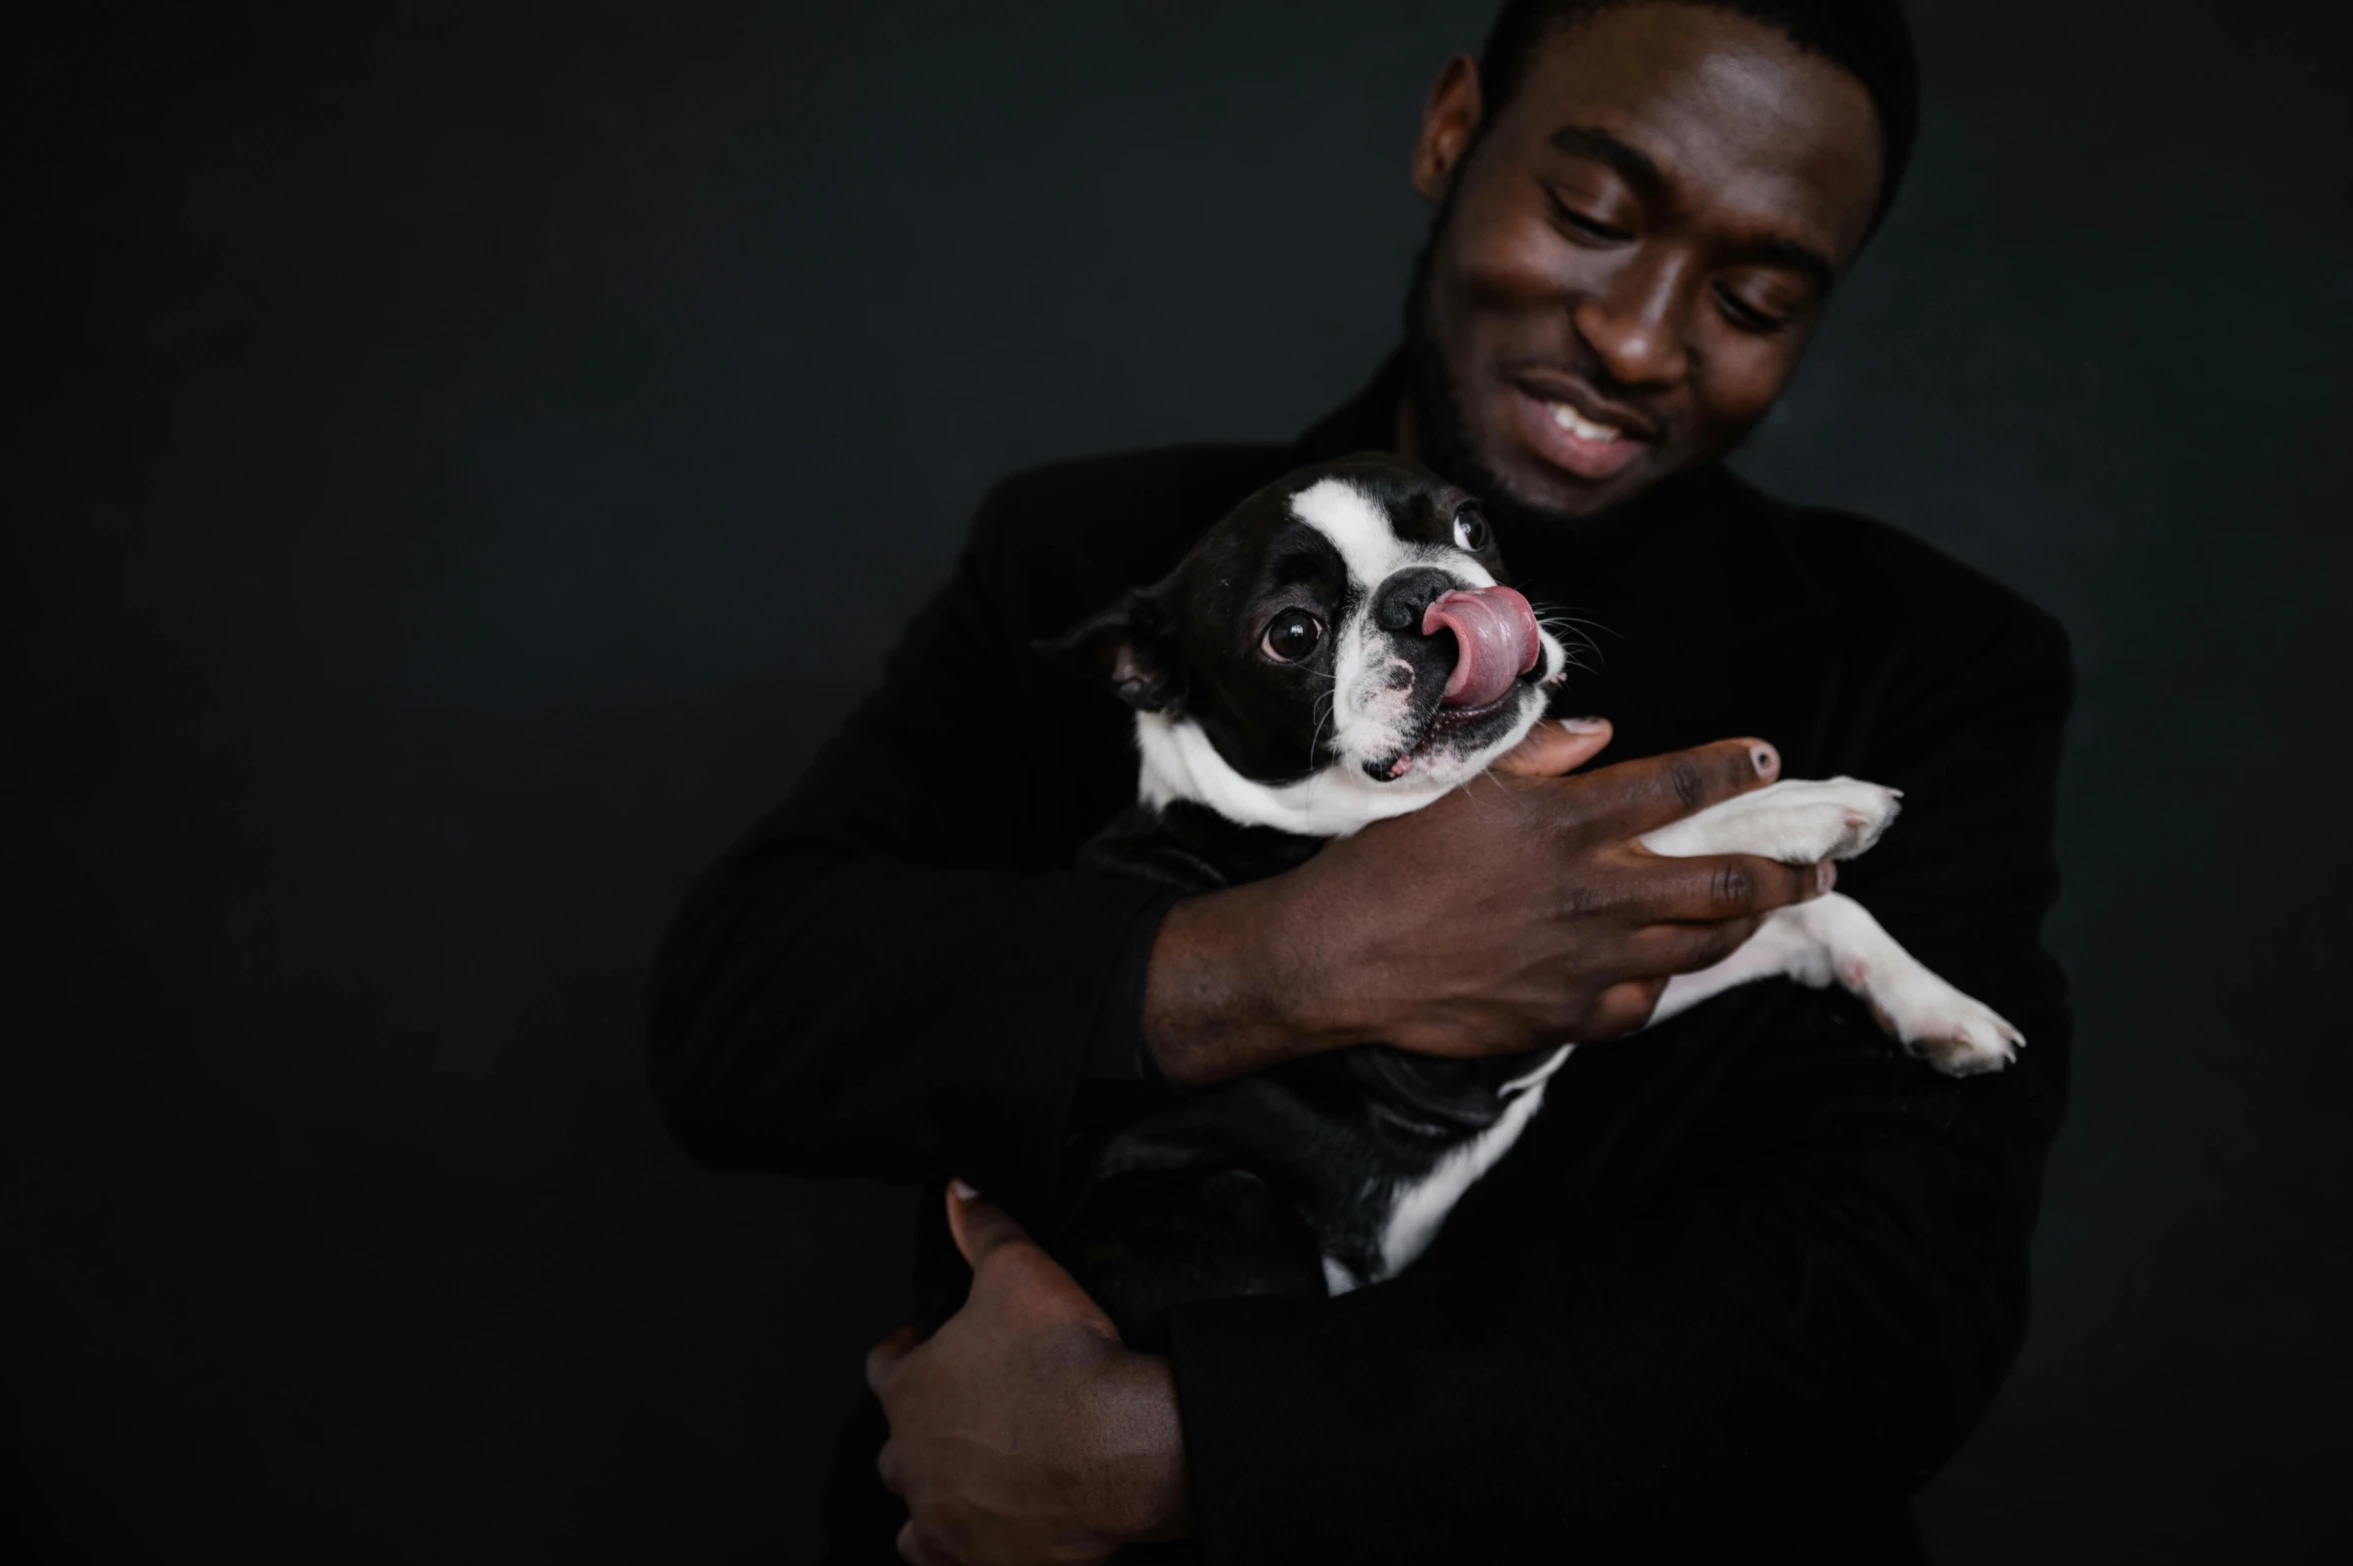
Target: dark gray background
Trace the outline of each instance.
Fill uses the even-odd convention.
[[[1483,29],[1483,3],[1069,4],[183,7],[144,20],[84,13],[12,49],[6,97],[6,770],[5,1403],[13,1524],[55,1559],[513,1562],[798,1560],[812,1544],[814,1488],[866,1344],[897,1321],[908,1197],[895,1191],[698,1173],[663,1140],[642,1085],[637,987],[687,880],[782,789],[866,685],[993,475],[1059,455],[1202,437],[1281,437],[1353,389],[1388,343],[1422,214],[1403,181],[1415,111],[1436,64]],[[1930,93],[1913,183],[1745,468],[1782,491],[1884,515],[2003,577],[2070,624],[2085,680],[2063,791],[2067,895],[2052,928],[2081,1000],[2078,1099],[2048,1190],[2035,1335],[2000,1407],[1924,1504],[1948,1561],[2319,1559],[2347,1546],[2346,1042],[2348,500],[2340,377],[2353,340],[2353,163],[2345,6],[1918,0]]]

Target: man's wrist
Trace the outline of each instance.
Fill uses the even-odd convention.
[[[1143,1032],[1153,1065],[1169,1083],[1180,1088],[1204,1087],[1259,1071],[1325,1047],[1312,1021],[1311,967],[1287,949],[1282,905],[1284,876],[1178,901],[1160,924],[1146,974]]]
[[[1102,1470],[1100,1530],[1124,1542],[1156,1542],[1187,1537],[1192,1533],[1192,1507],[1184,1455],[1181,1423],[1171,1362],[1165,1356],[1122,1353],[1101,1383],[1093,1412],[1093,1439]]]

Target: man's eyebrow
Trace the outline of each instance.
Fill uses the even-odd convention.
[[[1566,125],[1554,130],[1547,139],[1553,149],[1575,156],[1587,157],[1605,164],[1647,195],[1664,191],[1666,182],[1658,166],[1650,156],[1606,131],[1592,126]]]
[[[1664,196],[1668,182],[1656,162],[1647,154],[1605,130],[1593,126],[1567,125],[1555,129],[1546,140],[1555,150],[1574,156],[1586,157],[1605,164],[1646,197]],[[1739,247],[1746,260],[1796,272],[1826,294],[1837,280],[1837,267],[1822,250],[1788,238],[1762,238]]]

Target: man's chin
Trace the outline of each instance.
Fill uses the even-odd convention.
[[[1547,428],[1532,430],[1505,427],[1473,446],[1478,463],[1517,507],[1533,516],[1568,521],[1589,519],[1619,507],[1691,463],[1693,454],[1687,449],[1630,436],[1607,442],[1583,440]],[[1531,414],[1519,422],[1537,424],[1550,422]]]
[[[1611,531],[1610,514],[1654,484],[1677,464],[1674,456],[1651,442],[1629,442],[1636,448],[1615,462],[1583,464],[1595,471],[1581,472],[1550,460],[1527,439],[1528,431],[1512,429],[1507,422],[1504,428],[1482,432],[1440,430],[1439,470],[1481,496],[1504,539],[1507,560],[1511,536],[1586,535]]]
[[[1605,480],[1588,480],[1528,458],[1505,464],[1481,463],[1483,482],[1474,487],[1488,502],[1490,514],[1504,538],[1507,560],[1513,535],[1586,534],[1610,530],[1614,511],[1652,485],[1655,454],[1647,454]]]

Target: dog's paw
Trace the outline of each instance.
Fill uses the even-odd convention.
[[[1825,859],[1849,860],[1872,848],[1899,812],[1900,791],[1846,777],[1817,781],[1785,781],[1723,802],[1645,836],[1641,841],[1655,852],[1672,856],[1738,853],[1767,857],[1786,864],[1809,864]]]
[[[1984,1004],[1963,993],[1916,962],[1906,970],[1882,974],[1855,971],[1840,975],[1851,989],[1864,996],[1884,1030],[1910,1054],[1948,1075],[1965,1076],[1998,1070],[2009,1064],[2026,1041],[2020,1031]]]
[[[1789,791],[1773,804],[1774,813],[1786,820],[1782,829],[1793,848],[1799,850],[1796,858],[1785,862],[1852,859],[1874,847],[1900,812],[1901,791],[1849,777],[1818,781],[1798,781],[1783,786]]]

